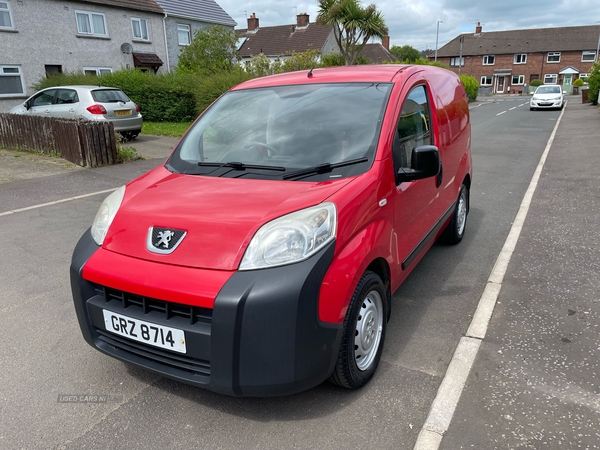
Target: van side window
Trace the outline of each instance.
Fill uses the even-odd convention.
[[[407,168],[411,168],[411,155],[414,148],[424,145],[431,145],[432,141],[430,130],[430,113],[426,88],[423,84],[414,88],[409,94],[403,105],[396,129],[393,144],[393,156],[395,171],[402,167]]]

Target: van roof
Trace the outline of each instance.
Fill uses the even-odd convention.
[[[430,70],[436,68],[429,66],[423,66],[392,64],[383,64],[381,65],[366,65],[346,66],[326,68],[317,68],[312,71],[312,76],[308,76],[309,70],[296,71],[254,79],[243,83],[235,87],[233,90],[273,86],[318,83],[351,82],[392,82],[399,73],[413,74],[416,70]]]

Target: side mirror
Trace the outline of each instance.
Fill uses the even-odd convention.
[[[440,169],[440,162],[439,151],[437,147],[432,145],[425,145],[414,148],[411,155],[411,164],[412,168],[401,168],[398,170],[397,179],[398,182],[405,182],[417,180],[439,175]]]
[[[567,94],[567,91],[563,91],[563,94]]]

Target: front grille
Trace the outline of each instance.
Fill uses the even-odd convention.
[[[100,298],[99,300],[90,299],[90,309],[97,334],[96,345],[116,357],[138,363],[163,373],[169,373],[191,381],[198,381],[198,376],[210,377],[210,359],[207,349],[210,345],[210,328],[212,320],[212,309],[169,302],[138,295],[95,284],[95,289]],[[187,354],[181,354],[133,340],[106,331],[102,325],[102,311],[105,303],[108,310],[127,315],[131,315],[143,320],[146,313],[151,315],[147,320],[156,321],[164,325],[185,330],[189,347]]]
[[[210,362],[201,360],[182,355],[178,355],[171,352],[156,348],[109,333],[99,329],[95,329],[99,335],[98,339],[115,349],[147,360],[174,368],[193,376],[205,376],[210,377]]]
[[[156,311],[165,315],[166,320],[176,317],[181,317],[188,320],[191,326],[198,322],[211,324],[212,320],[212,311],[211,309],[169,302],[165,301],[137,295],[114,289],[98,285],[95,290],[109,302],[114,300],[121,303],[124,309],[131,308],[137,309],[146,314],[152,311]]]

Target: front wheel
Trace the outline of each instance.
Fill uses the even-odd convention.
[[[333,383],[349,389],[357,389],[365,385],[373,376],[378,366],[384,344],[387,321],[387,310],[386,291],[380,276],[370,271],[366,271],[361,278],[352,297],[344,322],[344,328],[337,362],[330,379]]]
[[[453,215],[448,225],[440,237],[442,241],[448,244],[454,245],[461,242],[465,232],[467,216],[469,208],[469,192],[466,186],[463,184],[460,191]]]

